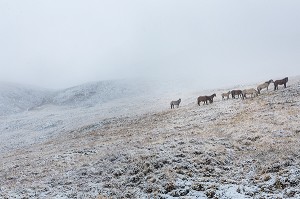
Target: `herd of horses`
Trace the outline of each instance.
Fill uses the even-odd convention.
[[[252,88],[248,89],[240,90],[232,90],[221,94],[222,98],[222,100],[229,99],[230,95],[231,95],[233,99],[238,98],[244,99],[248,97],[250,94],[251,98],[258,96],[258,94],[261,94],[261,90],[263,89],[267,89],[267,91],[269,86],[272,82],[274,85],[274,90],[278,90],[278,85],[284,85],[284,88],[286,88],[286,84],[288,81],[288,77],[285,77],[284,79],[273,81],[272,79],[261,84],[257,86],[257,89]],[[199,96],[197,99],[197,103],[200,107],[200,103],[203,102],[203,106],[204,104],[208,105],[208,101],[209,103],[213,103],[213,98],[217,96],[216,95],[215,93],[209,96]],[[180,102],[181,104],[181,99],[180,99],[176,101],[171,101],[170,106],[171,104],[171,109],[175,108],[175,106],[179,107]]]

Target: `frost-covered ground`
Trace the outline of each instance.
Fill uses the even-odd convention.
[[[93,103],[76,106],[71,106],[53,101],[31,110],[1,117],[0,196],[4,198],[155,198],[300,198],[300,192],[300,77],[289,80],[287,89],[280,87],[278,91],[273,91],[273,85],[256,98],[243,100],[237,99],[221,100],[220,94],[232,89],[191,92],[177,91],[173,90],[167,93],[147,93],[132,95],[98,104]],[[215,93],[218,95],[213,104],[197,106],[196,100],[199,95]],[[169,101],[174,100],[182,97],[182,107],[173,110],[169,109]],[[73,104],[75,98],[69,102]],[[67,99],[58,97],[54,99]]]

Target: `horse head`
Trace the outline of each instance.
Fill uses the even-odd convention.
[[[274,82],[272,79],[268,81],[269,85],[270,83],[274,83]]]

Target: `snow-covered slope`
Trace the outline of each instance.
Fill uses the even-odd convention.
[[[109,101],[138,95],[145,91],[145,84],[137,84],[133,81],[120,81],[106,81],[90,83],[85,84],[57,91],[53,91],[32,87],[9,83],[0,82],[0,115],[5,115],[27,111],[46,105],[51,104],[57,106],[66,106],[75,107],[90,106],[94,106],[100,103],[104,103]]]
[[[0,95],[1,99],[0,132],[0,151],[18,148],[42,141],[54,136],[66,133],[82,126],[89,125],[96,126],[102,122],[105,118],[120,117],[125,117],[163,109],[167,107],[169,102],[165,103],[165,98],[153,93],[158,90],[158,86],[153,86],[154,83],[140,80],[119,80],[117,81],[107,81],[90,83],[62,90],[54,91],[38,90],[28,89],[24,87],[15,85],[3,87],[3,91]]]
[[[146,86],[144,82],[138,82],[126,80],[118,80],[114,81],[103,81],[84,84],[77,86],[65,89],[58,92],[53,96],[52,100],[55,105],[61,105],[74,107],[89,106],[94,106],[98,104],[102,104],[113,100],[140,95],[144,93]]]
[[[26,86],[16,84],[0,82],[0,116],[2,115],[6,115],[20,112],[30,110],[46,102],[49,97],[51,93],[52,92],[45,89],[42,89]]]
[[[52,105],[61,107],[62,106],[71,108],[86,107],[92,107],[110,102],[115,100],[119,100],[132,97],[136,97],[153,93],[162,87],[158,84],[154,85],[152,81],[134,80],[116,80],[114,81],[103,81],[88,83],[61,90],[53,91],[20,85],[0,82],[0,116],[27,111],[45,106]]]

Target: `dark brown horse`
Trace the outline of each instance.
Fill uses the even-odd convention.
[[[217,96],[216,95],[215,93],[210,96],[207,97],[210,97],[212,102],[211,103],[213,102],[213,98]]]
[[[199,96],[197,100],[198,105],[200,106],[200,102],[204,102],[203,105],[206,104],[208,104],[207,101],[210,101],[208,102],[213,103],[213,101],[211,97],[209,96]]]
[[[286,84],[288,81],[288,77],[284,77],[286,78],[280,80],[276,80],[274,83],[274,90],[278,90],[278,85],[284,85],[284,88],[286,88]]]
[[[237,95],[239,99],[240,96],[242,98],[243,97],[242,90],[232,90],[231,92],[232,98],[236,99],[235,98],[236,94]]]

